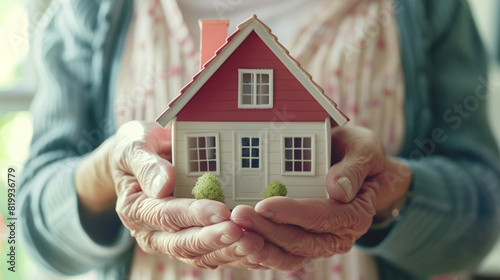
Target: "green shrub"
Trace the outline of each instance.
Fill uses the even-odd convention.
[[[266,189],[265,192],[265,198],[268,198],[274,196],[286,196],[287,192],[287,189],[285,185],[278,180],[273,180]]]
[[[192,188],[192,193],[196,199],[208,199],[217,201],[225,203],[225,198],[223,194],[223,191],[221,187],[221,183],[219,181],[215,176],[208,172],[205,173],[205,174],[199,177],[193,189]]]

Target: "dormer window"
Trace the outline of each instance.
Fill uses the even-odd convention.
[[[273,108],[273,69],[239,69],[239,77],[238,108]]]

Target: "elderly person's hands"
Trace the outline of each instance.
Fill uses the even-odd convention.
[[[75,172],[75,182],[81,210],[82,223],[91,236],[98,236],[99,225],[104,225],[112,218],[115,208],[122,222],[136,239],[139,245],[145,252],[174,257],[199,267],[214,268],[220,265],[233,263],[238,266],[259,268],[260,265],[247,263],[244,256],[263,250],[264,240],[258,234],[244,231],[230,220],[230,211],[224,204],[214,201],[176,198],[172,196],[175,180],[174,169],[168,160],[171,153],[170,130],[166,130],[153,123],[145,124],[138,122],[130,122],[121,127],[116,134],[106,141],[97,149],[81,161]]]
[[[303,199],[299,200],[283,197],[274,197],[262,201],[253,209],[246,206],[239,206],[233,210],[231,219],[246,229],[260,234],[269,242],[278,246],[284,251],[293,256],[299,256],[306,260],[327,257],[348,252],[352,247],[357,239],[367,231],[372,223],[372,219],[375,214],[385,217],[391,214],[390,209],[395,202],[403,197],[409,187],[411,180],[411,173],[407,167],[395,159],[386,156],[381,143],[368,129],[354,127],[352,128],[337,128],[332,131],[332,162],[336,162],[328,172],[326,180],[326,187],[331,199]],[[264,266],[274,268],[279,261],[268,257],[265,252],[258,252],[248,257]]]

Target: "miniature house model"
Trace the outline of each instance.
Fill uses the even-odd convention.
[[[326,198],[325,177],[330,165],[331,127],[344,124],[349,120],[323,92],[310,76],[277,40],[269,28],[254,16],[239,25],[236,31],[226,39],[228,20],[212,20],[200,21],[202,36],[202,68],[184,88],[157,120],[164,128],[172,124],[172,159],[176,174],[175,197],[193,197],[191,191],[198,177],[209,171],[220,180],[228,207],[232,208],[239,204],[254,205],[264,198],[265,189],[271,181],[276,179],[284,183],[288,190],[288,197],[301,198]]]

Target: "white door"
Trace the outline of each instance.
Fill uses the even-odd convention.
[[[252,133],[247,132],[243,133],[237,133],[235,138],[236,144],[235,158],[236,166],[235,195],[235,200],[260,200],[264,199],[264,194],[266,186],[267,170],[267,143],[266,134],[256,131]]]

